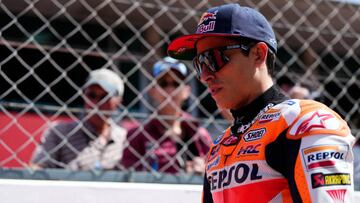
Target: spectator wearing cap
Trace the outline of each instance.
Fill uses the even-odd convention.
[[[155,170],[159,172],[171,173],[188,172],[202,173],[204,170],[204,157],[209,149],[210,139],[208,132],[204,128],[200,127],[199,122],[182,110],[183,103],[189,98],[191,90],[190,86],[185,83],[187,72],[186,66],[173,58],[167,57],[154,64],[152,73],[155,79],[152,88],[148,91],[154,108],[154,112],[142,128],[136,128],[129,130],[128,136],[129,146],[125,150],[122,162],[126,168],[133,168],[136,170]]]
[[[42,138],[41,144],[36,148],[31,161],[32,168],[65,168],[73,170],[110,169],[116,168],[122,156],[127,131],[118,125],[110,118],[118,108],[121,103],[124,90],[124,84],[121,78],[113,71],[106,69],[98,69],[91,72],[83,88],[84,98],[84,108],[86,113],[77,121],[73,121],[54,123],[46,130]]]

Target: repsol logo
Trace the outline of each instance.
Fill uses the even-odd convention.
[[[273,112],[275,113],[270,113],[262,115],[259,120],[259,123],[265,123],[277,120],[280,118],[281,114],[281,112]]]
[[[260,129],[252,130],[245,134],[243,137],[246,142],[248,142],[260,139],[261,138],[262,138],[266,131],[265,127]]]
[[[262,177],[259,173],[259,168],[258,164],[254,163],[250,165],[243,163],[239,163],[230,167],[219,171],[215,171],[211,173],[208,177],[208,180],[210,184],[211,188],[211,190],[217,190],[231,187],[232,186],[242,184],[246,182],[249,182],[262,179]]]
[[[316,146],[309,148],[304,149],[303,152],[304,162],[306,166],[308,171],[313,170],[319,168],[342,167],[346,167],[346,159],[347,153],[349,150],[348,146],[342,145],[318,145],[320,146]]]
[[[331,159],[344,160],[344,153],[340,152],[318,152],[320,153],[312,154],[308,155],[307,159],[308,163],[315,161],[318,161]]]

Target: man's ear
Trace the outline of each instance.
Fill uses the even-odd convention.
[[[266,63],[266,61],[268,50],[268,46],[263,42],[259,42],[253,47],[251,51],[254,56],[255,56],[255,60],[256,64],[259,64]]]

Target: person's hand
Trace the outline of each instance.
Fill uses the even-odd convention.
[[[205,168],[205,162],[204,158],[200,157],[194,157],[193,160],[190,160],[186,162],[186,171],[189,173],[204,174]]]
[[[107,144],[110,138],[111,134],[110,127],[106,127],[99,135],[97,139],[94,141],[97,142],[103,147],[105,147]]]
[[[30,168],[33,170],[39,170],[43,169],[40,165],[33,163],[29,163],[28,167],[29,165],[29,169]]]

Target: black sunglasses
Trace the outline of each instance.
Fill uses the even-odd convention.
[[[229,50],[236,49],[240,49],[245,55],[249,55],[250,48],[256,44],[255,42],[246,45],[242,44],[233,45],[221,47],[210,49],[199,54],[193,59],[193,64],[195,69],[197,73],[197,77],[199,80],[202,72],[202,68],[203,66],[209,70],[211,72],[216,72],[218,71],[227,64],[230,60],[226,55],[225,57],[224,51]]]
[[[181,85],[180,84],[180,83],[176,81],[171,81],[171,82],[164,80],[162,81],[158,81],[158,85],[163,88],[169,87],[173,87],[175,88]]]
[[[91,100],[97,101],[101,101],[109,95],[107,94],[98,94],[95,92],[91,92],[91,91],[84,94]]]

